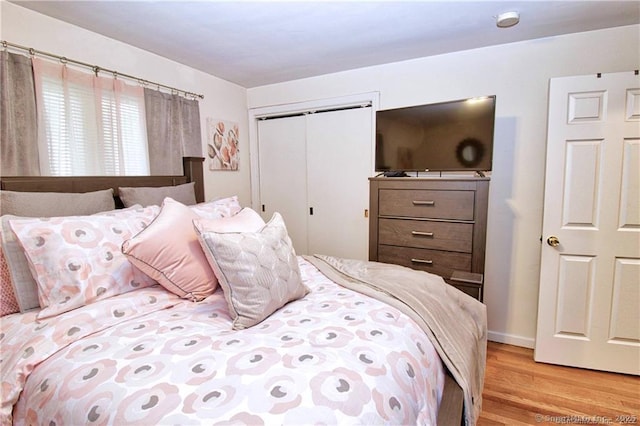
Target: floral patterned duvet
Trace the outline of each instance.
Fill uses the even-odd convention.
[[[303,281],[312,290],[305,298],[288,304],[254,327],[233,332],[225,300],[220,290],[198,304],[182,300],[158,286],[148,287],[82,307],[41,322],[35,322],[36,313],[14,314],[1,319],[0,339],[2,378],[1,423],[66,425],[249,424],[253,425],[298,424],[435,424],[444,381],[444,370],[440,359],[426,336],[412,320],[393,307],[333,283],[308,262],[299,257]]]

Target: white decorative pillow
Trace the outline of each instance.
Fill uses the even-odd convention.
[[[258,232],[219,233],[215,232],[203,232],[199,234],[200,242],[223,290],[233,321],[233,329],[244,329],[259,323],[288,302],[304,297],[310,290],[302,283],[297,258],[283,220],[279,213],[275,213],[272,219]]]
[[[195,188],[194,190],[195,183],[191,182],[182,185],[159,187],[118,187],[118,194],[125,207],[129,207],[133,205],[138,204],[145,206],[155,205],[160,206],[165,198],[169,197],[185,205],[196,205]]]
[[[165,198],[159,214],[150,225],[132,238],[125,241],[122,245],[122,251],[134,265],[169,291],[181,297],[194,301],[200,301],[213,293],[217,286],[218,282],[210,266],[200,245],[192,223],[199,216],[188,207],[170,198]]]
[[[238,200],[237,195],[225,198],[219,199],[190,206],[191,209],[202,218],[215,219],[232,216],[238,213],[242,208]]]
[[[39,303],[44,309],[39,312],[37,318],[41,319],[53,316],[112,296],[155,284],[153,280],[132,265],[121,252],[122,243],[149,225],[160,209],[156,205],[142,209],[128,209],[103,215],[58,217],[58,218],[10,220],[9,223],[21,245],[28,261],[31,272],[37,283]]]

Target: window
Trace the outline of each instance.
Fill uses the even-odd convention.
[[[115,78],[107,78],[70,69],[66,65],[48,62],[35,58],[33,62],[38,112],[38,132],[41,174],[59,176],[122,175],[149,175],[149,167],[144,104],[144,92],[141,87],[131,86]]]

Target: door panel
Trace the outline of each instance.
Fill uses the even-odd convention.
[[[640,310],[637,303],[640,298],[640,286],[636,285],[637,281],[637,277],[640,277],[640,260],[636,259],[632,259],[616,258],[614,281],[613,286],[613,296],[611,310],[611,325],[609,333],[609,341],[612,343],[631,343],[640,341]]]
[[[307,138],[309,207],[314,209],[314,214],[309,216],[309,254],[323,254],[363,260],[368,259],[368,219],[365,215],[369,202],[369,193],[368,178],[372,172],[372,117],[371,108],[358,108],[346,110],[319,113],[307,115]]]
[[[565,176],[566,188],[563,201],[563,227],[584,227],[597,228],[598,205],[600,185],[600,169],[601,163],[600,159],[602,140],[592,141],[575,140],[566,142],[566,155]]]
[[[260,198],[264,211],[260,212],[264,220],[268,221],[276,211],[282,215],[289,234],[297,254],[307,254],[307,212],[306,149],[306,125],[304,116],[299,116],[268,120],[258,121],[259,166],[260,174]]]
[[[621,188],[619,228],[624,229],[628,229],[631,233],[635,229],[640,228],[640,187],[638,183],[640,180],[640,139],[625,139],[624,145]]]
[[[560,256],[558,287],[558,299],[556,309],[557,320],[555,334],[575,338],[588,338],[592,312],[590,308],[592,295],[595,264],[595,258],[587,256]]]
[[[568,124],[574,124],[601,122],[604,117],[605,109],[607,102],[607,92],[603,90],[604,91],[589,91],[574,93],[569,93],[568,118]]]
[[[538,319],[535,354],[536,361],[635,374],[640,374],[640,334],[638,330],[640,298],[640,183],[640,148],[640,77],[631,73],[613,73],[600,76],[581,76],[552,79],[550,84],[545,191]],[[552,236],[556,237],[559,244],[546,240]]]

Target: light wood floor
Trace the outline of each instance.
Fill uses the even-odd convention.
[[[533,362],[533,350],[499,343],[489,342],[487,356],[487,364],[483,396],[483,409],[477,425],[559,424],[579,424],[581,420],[593,417],[591,424],[609,424],[616,425],[624,423],[640,425],[640,378],[636,376],[608,373]]]

